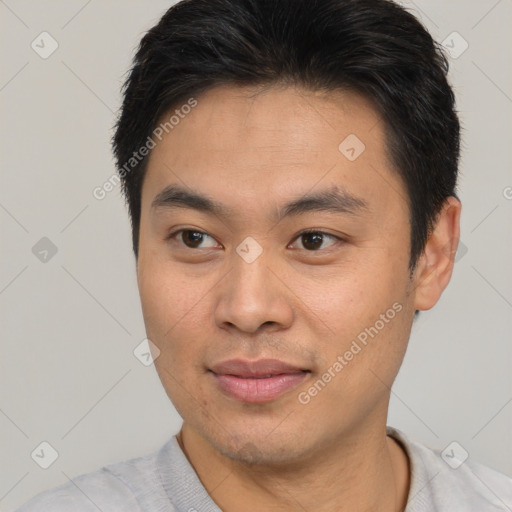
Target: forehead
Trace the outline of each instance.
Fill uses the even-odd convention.
[[[151,201],[153,196],[172,183],[179,183],[195,190],[207,191],[212,195],[233,202],[237,197],[247,209],[251,206],[251,200],[258,198],[260,208],[265,198],[272,196],[285,197],[308,192],[317,187],[340,186],[361,196],[375,195],[380,185],[382,197],[387,193],[404,200],[403,188],[387,157],[385,126],[372,104],[362,96],[348,91],[314,92],[292,87],[242,87],[222,86],[210,90],[196,98],[197,103],[157,144],[151,153],[144,185],[143,203]]]
[[[300,88],[279,86],[249,87],[219,86],[207,91],[197,99],[197,106],[180,121],[179,131],[177,126],[172,130],[177,140],[196,135],[201,137],[202,148],[217,151],[230,151],[246,149],[273,148],[277,150],[289,151],[295,149],[303,151],[314,147],[327,149],[333,146],[337,149],[340,138],[350,130],[361,137],[368,139],[367,132],[378,126],[382,130],[377,130],[371,135],[373,144],[377,143],[384,130],[380,118],[372,104],[361,95],[346,91],[308,91]],[[210,137],[203,137],[206,131]]]

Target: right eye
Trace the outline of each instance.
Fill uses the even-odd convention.
[[[169,235],[168,239],[170,240],[175,238],[179,243],[184,244],[187,248],[194,249],[201,249],[205,248],[207,249],[215,247],[217,243],[213,237],[204,232],[196,230],[190,229],[181,229]],[[207,245],[200,245],[205,244]]]

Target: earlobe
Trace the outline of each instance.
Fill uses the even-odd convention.
[[[414,275],[415,310],[428,310],[436,304],[451,278],[460,234],[460,223],[461,203],[457,198],[450,196],[446,200],[437,218],[436,224],[427,242],[424,250],[418,262]]]

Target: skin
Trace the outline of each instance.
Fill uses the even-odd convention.
[[[142,191],[138,280],[147,335],[161,352],[154,363],[166,392],[183,419],[180,444],[212,498],[226,512],[314,510],[318,511],[399,511],[406,505],[410,479],[409,461],[403,449],[385,433],[391,387],[405,354],[415,310],[426,310],[434,306],[451,277],[459,233],[460,202],[448,197],[412,277],[409,270],[410,236],[409,211],[405,188],[386,155],[386,128],[370,102],[350,92],[312,92],[290,87],[245,88],[220,86],[198,97],[198,105],[152,150]],[[276,358],[310,371],[299,387],[263,404],[248,404],[222,393],[208,369],[217,363],[235,358],[247,359]],[[363,200],[367,207],[355,213],[312,211],[276,220],[276,212],[286,203],[309,194],[328,190],[344,191]],[[395,303],[403,307],[325,387],[305,405],[298,401],[298,393],[308,390],[349,347],[357,335],[376,322]],[[227,216],[202,212],[190,207],[151,207],[156,195],[172,184],[222,203],[229,212]],[[365,143],[365,150],[352,162],[337,147],[351,133]],[[256,240],[264,252],[249,264],[235,250],[248,235]],[[189,247],[180,234],[168,239],[179,228],[205,233],[198,246]],[[329,234],[314,246],[299,233],[310,228]]]

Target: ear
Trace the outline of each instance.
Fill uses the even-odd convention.
[[[415,289],[415,310],[428,310],[436,304],[445,288],[449,282],[452,274],[460,233],[460,224],[461,202],[456,198],[451,196],[446,199],[438,216],[433,230],[429,237],[424,250],[418,261],[413,277],[413,285]]]

